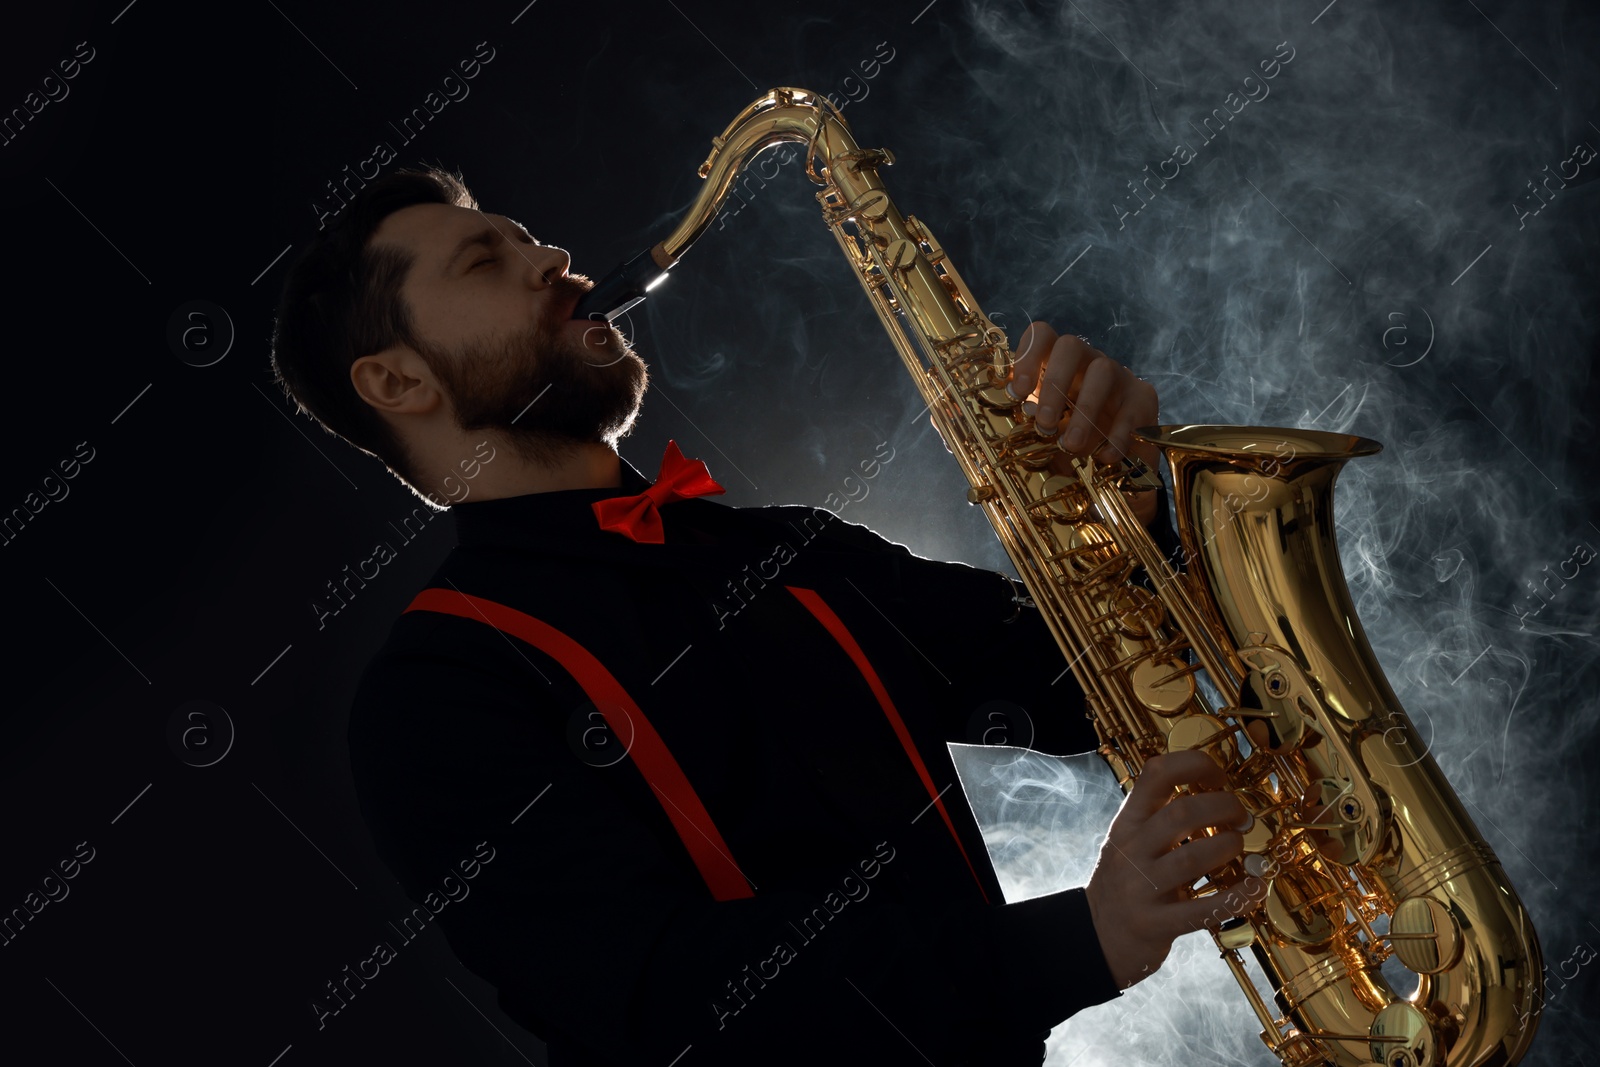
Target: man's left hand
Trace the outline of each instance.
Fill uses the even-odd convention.
[[[1137,457],[1153,470],[1158,469],[1159,451],[1154,445],[1132,438],[1134,428],[1160,424],[1159,403],[1156,388],[1074,334],[1059,335],[1049,324],[1036,320],[1024,331],[1016,350],[1017,355],[1008,389],[1012,395],[1026,399],[1037,428],[1050,431],[1063,451],[1054,468],[1062,473],[1071,473],[1071,457],[1090,455],[1098,462],[1109,464],[1126,457]],[[1155,518],[1156,492],[1144,491],[1128,497],[1134,513],[1145,526]],[[1070,418],[1063,423],[1063,415],[1070,411]]]

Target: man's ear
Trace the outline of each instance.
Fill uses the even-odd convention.
[[[442,403],[442,394],[432,373],[418,353],[406,346],[395,346],[381,352],[361,357],[353,362],[350,369],[351,382],[357,393],[364,401],[379,411],[390,414],[425,414],[434,410]]]

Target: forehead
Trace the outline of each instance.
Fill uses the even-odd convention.
[[[370,238],[371,243],[399,246],[416,257],[419,262],[442,259],[462,238],[491,225],[508,236],[521,230],[521,225],[502,215],[446,204],[426,203],[408,206],[391,213],[382,220]]]

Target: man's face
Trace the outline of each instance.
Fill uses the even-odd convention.
[[[648,381],[645,365],[614,326],[570,318],[576,300],[593,285],[586,276],[568,274],[570,258],[564,249],[538,243],[517,223],[503,216],[448,205],[426,204],[409,206],[384,218],[371,242],[399,247],[414,257],[400,292],[410,310],[417,347],[445,393],[462,430],[494,429],[529,459],[553,459],[573,443],[614,443],[632,427]]]

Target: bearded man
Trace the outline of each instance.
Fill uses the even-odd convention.
[[[820,508],[722,506],[710,471],[671,446],[654,484],[618,456],[648,386],[647,367],[616,329],[571,317],[590,280],[570,271],[570,256],[504,216],[482,212],[456,175],[402,170],[368,185],[291,269],[280,304],[272,354],[280,382],[302,409],[434,503],[487,439],[497,458],[475,466],[471,496],[449,508],[458,542],[364,671],[347,732],[357,794],[380,855],[415,902],[418,927],[436,916],[459,960],[496,987],[502,1009],[546,1043],[551,1065],[892,1063],[1039,1065],[1050,1027],[1149,975],[1166,957],[1173,938],[1243,911],[1248,892],[1189,899],[1184,891],[1240,854],[1243,810],[1209,757],[1196,751],[1152,759],[1112,825],[1088,886],[1006,904],[945,743],[1003,740],[1047,753],[1081,753],[1098,743],[1053,638],[1019,585],[997,573],[929,560]],[[1021,339],[1011,384],[1070,455],[1155,455],[1130,432],[1159,419],[1154,389],[1080,339],[1036,321]],[[1170,536],[1155,492],[1133,496],[1139,517]]]

